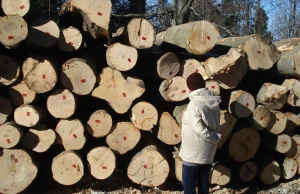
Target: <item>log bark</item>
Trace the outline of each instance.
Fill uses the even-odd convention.
[[[220,163],[216,163],[218,164],[215,164],[212,171],[210,172],[209,179],[210,184],[216,185],[220,185],[222,186],[226,185],[230,182],[231,178],[231,170],[222,164]]]
[[[266,129],[269,124],[271,120],[271,113],[268,108],[265,107],[261,105],[258,105],[254,111],[253,114],[252,119],[251,117],[251,122],[254,128],[260,131]]]
[[[183,115],[187,108],[188,104],[184,104],[186,105],[177,106],[174,108],[173,115],[175,118],[177,122],[181,127],[182,125],[182,119]]]
[[[87,158],[89,171],[93,177],[95,177],[97,179],[102,180],[106,179],[111,176],[114,171],[116,167],[116,158],[114,154],[109,148],[105,147],[98,147],[93,149],[87,154]]]
[[[31,103],[35,100],[36,94],[33,90],[29,89],[25,82],[24,81],[20,81],[9,88],[8,92],[10,97],[11,102],[16,106],[26,105]]]
[[[26,189],[33,181],[36,178],[38,170],[38,166],[34,163],[30,155],[26,151],[19,149],[2,149],[0,157],[0,164],[4,166],[0,170],[0,193],[19,193]]]
[[[157,72],[161,79],[170,79],[177,75],[180,69],[180,62],[175,53],[171,52],[169,52],[165,54],[157,61]]]
[[[221,149],[226,141],[227,141],[230,136],[237,121],[236,117],[235,117],[231,114],[226,111],[222,110],[224,111],[221,111],[220,124],[220,133],[222,136],[220,142],[218,144],[218,149]]]
[[[221,90],[220,86],[218,82],[214,80],[209,80],[205,82],[206,84],[206,88],[215,94],[215,95],[220,96],[221,92]]]
[[[53,158],[53,160],[51,168],[54,180],[59,183],[66,186],[73,185],[76,183],[83,177],[84,173],[84,168],[83,163],[81,159],[75,152],[71,151],[65,151]]]
[[[259,147],[260,143],[260,136],[256,129],[250,128],[245,128],[238,131],[234,134],[230,140],[229,145],[229,154],[233,160],[237,161],[238,162],[244,162],[253,158],[257,151]]]
[[[54,47],[57,42],[60,35],[60,30],[58,26],[54,21],[46,19],[40,18],[39,18],[29,23],[29,32],[27,40],[29,44],[30,45],[34,47],[45,49],[49,49]]]
[[[181,62],[181,66],[183,67],[183,72],[181,74],[182,77],[186,79],[192,74],[195,73],[200,73],[204,80],[207,80],[209,77],[206,72],[204,66],[198,61],[194,59],[189,59]]]
[[[277,63],[276,68],[277,72],[281,75],[292,76],[300,77],[300,63],[298,62],[299,60],[300,54],[299,56],[300,46],[296,46],[293,50],[286,52],[282,54],[280,59]]]
[[[4,96],[0,96],[0,106],[1,104],[0,109],[0,125],[6,122],[8,117],[13,111],[13,107],[10,101]]]
[[[81,32],[79,30],[72,26],[69,27],[63,30],[62,31],[59,38],[58,43],[60,49],[66,52],[73,52],[79,49],[81,46],[83,39]]]
[[[19,127],[15,122],[8,122],[0,126],[0,148],[12,148],[16,146],[19,143],[23,136],[23,129],[20,125]]]
[[[84,128],[80,120],[74,119],[76,120],[60,120],[57,125],[55,130],[57,134],[57,143],[61,144],[63,145],[65,150],[67,151],[74,150],[81,150],[86,142],[86,138],[84,132]]]
[[[44,93],[48,92],[54,88],[57,82],[58,77],[54,66],[50,61],[45,58],[41,57],[29,57],[24,61],[22,69],[24,80],[24,81],[28,87],[30,89],[37,93]]]
[[[26,39],[28,34],[28,27],[26,22],[21,16],[17,15],[6,15],[8,16],[1,17],[0,20],[0,34],[1,34],[0,38],[0,42],[7,48],[14,48],[18,47],[19,43],[20,43]]]
[[[0,86],[7,86],[12,84],[17,80],[20,75],[20,68],[18,63],[15,59],[5,55],[0,55]]]
[[[280,110],[286,104],[287,100],[287,95],[288,89],[287,87],[274,84],[270,83],[265,83],[261,88],[258,94],[257,93],[256,101],[266,106],[268,109],[273,110]]]
[[[26,127],[32,127],[38,124],[43,118],[45,114],[45,111],[39,107],[34,106],[30,105],[25,105],[20,107],[19,107],[15,110],[14,115],[14,119],[17,124]]]
[[[289,158],[285,158],[285,159],[282,166],[283,166],[283,178],[287,180],[288,180],[292,178],[296,175],[298,167],[297,161],[293,159]]]
[[[270,162],[269,162],[265,165],[262,168],[262,172],[260,174],[260,180],[261,180],[263,184],[267,185],[271,185],[279,181],[279,180],[281,176],[281,168],[278,162],[276,161],[272,161]]]
[[[175,119],[167,112],[163,112],[160,119],[159,124],[158,139],[160,139],[160,140],[168,145],[176,145],[181,142],[181,128],[177,123]]]
[[[127,171],[127,175],[131,181],[135,182],[134,183],[149,187],[156,187],[162,185],[166,180],[169,174],[170,169],[167,160],[159,153],[155,147],[156,146],[148,146],[134,156],[131,161],[128,167]]]
[[[155,107],[151,104],[147,102],[140,102],[133,106],[133,107],[131,110],[131,114],[130,118],[133,125],[139,129],[147,131],[151,131],[157,124],[158,120],[158,113]]]
[[[234,114],[236,117],[241,118],[245,118],[250,116],[253,112],[255,108],[255,100],[252,95],[244,91],[240,90],[236,91],[233,91],[230,98],[229,105],[228,109],[230,113]]]
[[[169,80],[164,80],[161,84],[159,88],[159,91],[161,95],[166,101],[173,102],[177,102],[185,100],[188,96],[189,94],[189,90],[187,86],[186,79],[183,78],[179,76],[176,76]]]
[[[171,44],[186,49],[189,53],[199,55],[203,54],[209,51],[214,47],[218,40],[219,35],[220,35],[218,30],[215,25],[207,21],[198,21],[180,25],[171,27],[167,29],[163,36],[163,42]],[[158,44],[161,41],[157,41]]]
[[[286,157],[296,159],[300,152],[299,153],[300,147],[300,137],[299,135],[295,135],[291,137],[291,141],[292,141],[291,147],[287,153],[286,154],[285,153]]]
[[[93,67],[84,59],[77,58],[73,58],[64,63],[62,67],[61,78],[61,83],[63,86],[76,94],[81,95],[87,95],[91,93],[95,86],[96,82],[96,78]]]
[[[243,49],[247,55],[248,60],[249,62],[249,66],[251,70],[267,70],[271,68],[280,58],[280,53],[273,44],[269,41],[268,41],[260,35],[258,35],[254,34],[254,35],[239,37],[233,37],[220,39],[218,42],[218,45],[223,46],[234,47]]]
[[[134,126],[131,122],[119,122],[114,128],[112,132],[106,138],[106,142],[112,150],[122,155],[133,149],[141,139],[141,134],[139,129]]]
[[[243,181],[244,182],[249,182],[255,179],[255,178],[257,174],[257,167],[256,163],[252,162],[245,162],[247,163],[243,163],[239,169],[239,179]]]
[[[138,57],[138,53],[136,49],[133,47],[128,46],[118,43],[112,44],[114,45],[109,46],[106,52],[106,60],[108,65],[113,69],[115,69],[119,71],[127,71],[132,69],[136,65]]]
[[[267,127],[267,132],[271,134],[278,135],[282,133],[286,130],[287,122],[287,118],[285,114],[281,112],[275,111],[271,111],[271,116],[270,121]]]
[[[109,113],[108,113],[104,110],[99,110],[92,113],[87,123],[87,130],[89,133],[91,135],[96,138],[99,138],[104,137],[111,131],[112,125],[112,118]]]
[[[3,0],[1,1],[1,5],[3,12],[7,15],[19,15],[23,17],[24,16],[27,14],[30,8],[30,0]]]
[[[50,94],[47,100],[47,108],[49,112],[53,117],[57,118],[66,119],[70,117],[75,113],[76,107],[76,103],[74,95],[67,89],[59,89]]]
[[[110,17],[112,10],[112,5],[110,0],[95,1],[93,0],[67,0],[62,6],[60,11],[60,15],[67,11],[71,12],[76,10],[80,13],[83,19],[83,23],[82,26],[83,30],[89,32],[93,38],[97,40],[101,40],[105,39],[106,44],[108,45],[110,44],[109,31],[108,33],[109,27]]]
[[[293,50],[295,47],[300,45],[300,38],[291,38],[289,39],[284,39],[277,42],[274,42],[274,45],[278,48],[276,49],[283,53]]]
[[[175,150],[173,153],[173,157],[175,161],[175,175],[178,181],[182,182],[182,160],[179,155],[179,150],[176,146],[175,148],[174,146]]]
[[[300,174],[300,167],[299,169],[300,163],[300,155],[299,155],[296,160],[298,165],[298,169],[297,173]]]
[[[42,124],[40,124],[30,129],[29,130],[24,136],[24,137],[22,140],[22,144],[23,148],[28,149],[30,149],[36,152],[41,153],[48,151],[55,142],[56,138],[56,136],[55,132],[51,129],[49,129],[46,125]]]
[[[300,126],[300,118],[296,115],[290,112],[286,112],[288,113],[285,113],[286,118],[287,116],[287,121],[286,128],[284,132],[287,133],[293,133],[296,128]]]
[[[166,31],[161,32],[157,33],[154,44],[158,46],[161,46],[163,44],[164,36],[166,33]]]
[[[145,92],[145,88],[144,83],[142,80],[130,77],[128,76],[126,80],[119,71],[108,68],[104,68],[100,76],[101,80],[99,86],[92,92],[92,96],[98,98],[102,99],[108,102],[110,105],[117,113],[122,114],[126,113],[132,104],[133,101],[141,96]]]
[[[288,98],[287,101],[288,104],[295,107],[300,107],[300,81],[299,81],[295,79],[286,79],[282,85],[288,88],[289,92]]]

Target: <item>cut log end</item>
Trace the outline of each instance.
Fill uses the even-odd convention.
[[[285,131],[287,124],[287,118],[285,114],[281,112],[275,111],[271,111],[271,116],[270,121],[267,127],[267,131],[268,133],[277,135],[283,133]]]
[[[60,154],[54,158],[52,163],[51,170],[52,168],[53,179],[59,183],[67,186],[72,185],[76,183],[83,177],[84,173],[84,168],[83,163],[81,159],[75,152],[69,151],[65,151]]]
[[[23,17],[24,16],[27,14],[30,8],[30,1],[28,0],[3,0],[1,1],[1,5],[3,12],[7,15],[19,15]]]
[[[284,162],[283,163],[283,178],[287,180],[291,179],[292,178],[296,175],[298,167],[298,164],[296,160],[289,158],[285,158]]]
[[[10,85],[15,82],[18,78],[20,74],[20,69],[19,65],[15,59],[5,55],[0,55],[0,86],[6,86]]]
[[[41,112],[35,107],[34,106],[26,105],[25,106],[19,107],[15,110],[14,115],[14,119],[18,125],[20,125],[26,127],[32,127],[39,123],[40,119],[41,121],[42,116]]]
[[[288,152],[291,148],[292,144],[292,140],[289,135],[281,134],[283,135],[278,135],[276,145],[275,150],[280,153],[284,153],[283,154]]]
[[[2,125],[0,125],[0,147],[3,148],[12,148],[17,145],[20,141],[23,135],[23,131],[21,127],[19,126],[14,122],[9,122]]]
[[[176,76],[169,80],[164,80],[161,84],[159,89],[160,93],[165,100],[168,101],[173,102],[177,102],[185,100],[188,96],[189,94],[189,90],[185,79],[179,76]]]
[[[266,107],[259,105],[258,105],[254,111],[253,114],[251,121],[253,126],[258,130],[264,130],[268,126],[271,119],[271,115],[270,111]]]
[[[133,107],[131,111],[131,116],[130,118],[134,126],[142,130],[149,131],[157,125],[158,119],[158,113],[156,109],[152,104],[145,102],[140,102],[133,106]]]
[[[167,112],[163,112],[161,117],[159,123],[158,139],[160,139],[160,140],[168,145],[176,145],[181,142],[181,128],[177,123],[175,119]]]
[[[184,104],[186,105],[178,106],[177,106],[174,108],[173,115],[176,119],[177,123],[181,126],[182,126],[182,119],[183,115],[187,108],[188,104]]]
[[[192,74],[194,73],[198,73],[202,76],[204,80],[207,80],[208,78],[207,72],[205,70],[203,65],[198,61],[194,59],[189,59],[181,62],[181,66],[183,66],[183,68],[182,77],[186,79]]]
[[[242,181],[247,182],[254,180],[255,176],[256,178],[257,170],[257,165],[253,162],[247,162],[245,163],[241,166],[241,167],[239,171],[239,177]]]
[[[275,183],[278,182],[281,176],[281,170],[280,166],[277,161],[273,161],[267,164],[263,169],[261,175],[260,173],[260,178],[263,184],[264,183],[266,185],[270,185]]]
[[[31,103],[34,101],[36,94],[33,90],[29,89],[25,82],[24,81],[20,81],[22,82],[18,83],[10,88],[9,88],[8,92],[9,92],[10,99],[15,106],[17,106],[26,105]]]
[[[289,92],[289,93],[287,101],[288,104],[294,107],[300,107],[300,81],[299,81],[295,79],[286,79],[283,83],[282,85],[288,88]]]
[[[82,43],[83,39],[81,32],[77,29],[71,26],[62,31],[58,41],[60,49],[66,52],[73,52],[79,49]]]
[[[244,91],[238,90],[240,91],[235,91],[231,93],[231,96],[229,104],[229,111],[239,118],[245,118],[250,116],[253,112],[255,108],[255,101],[252,95]]]
[[[56,118],[60,118],[65,119],[70,117],[75,113],[76,105],[75,99],[74,95],[68,90],[66,89],[62,89],[54,92],[48,97],[47,102],[47,108],[51,115]]]
[[[111,176],[114,171],[116,167],[116,158],[114,154],[109,148],[105,147],[97,147],[99,148],[95,148],[88,153],[87,158],[89,170],[93,177],[95,177],[97,179],[102,180],[106,179],[110,176]]]
[[[223,186],[229,183],[231,178],[231,170],[223,165],[219,163],[214,166],[212,171],[210,173],[209,178],[210,184],[216,185],[220,185]]]
[[[1,104],[0,109],[0,125],[6,122],[7,121],[7,117],[13,112],[13,107],[11,103],[6,97],[2,96],[0,96],[0,106]]]
[[[97,138],[105,137],[110,131],[112,127],[112,117],[104,110],[98,110],[91,115],[87,123],[87,129],[90,135]]]
[[[220,86],[217,81],[211,80],[205,82],[206,84],[206,88],[215,94],[215,95],[219,96],[221,94],[221,90]]]
[[[232,132],[235,125],[237,121],[237,119],[231,114],[226,111],[221,111],[220,124],[220,133],[222,136],[220,142],[218,144],[218,149],[222,148],[224,144],[227,140]]]
[[[285,113],[286,119],[287,117],[287,122],[285,131],[283,132],[287,133],[291,133],[294,132],[295,129],[299,126],[300,126],[300,117],[299,117],[296,115],[290,112],[286,112],[288,113]]]
[[[160,78],[165,79],[170,79],[177,75],[180,69],[180,64],[179,60],[176,55],[175,53],[170,52],[165,54],[158,60],[157,65],[157,71]]]

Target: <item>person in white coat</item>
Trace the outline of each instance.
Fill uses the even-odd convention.
[[[183,188],[185,194],[196,194],[195,187],[198,186],[198,194],[209,194],[209,182],[208,178],[210,169],[213,162],[217,147],[218,142],[220,141],[221,135],[219,134],[220,126],[220,110],[219,105],[221,102],[221,97],[215,95],[205,87],[205,82],[199,73],[193,73],[187,79],[187,85],[191,92],[189,96],[190,101],[185,112],[184,112],[182,120],[182,142],[180,152],[179,154],[182,160],[183,165],[182,168]]]

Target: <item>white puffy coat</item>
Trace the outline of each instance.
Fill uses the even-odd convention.
[[[220,110],[219,105],[221,102],[221,98],[218,96],[216,96],[206,88],[205,89],[201,89],[191,92],[189,97],[190,101],[184,114],[182,120],[182,142],[180,152],[179,154],[183,161],[191,163],[204,164],[208,164],[212,163],[216,152],[218,142],[220,141],[221,135],[219,134],[220,126]]]

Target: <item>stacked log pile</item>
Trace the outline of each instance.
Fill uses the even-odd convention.
[[[88,180],[108,180],[115,176],[123,176],[116,172],[124,172],[128,180],[136,184],[151,187],[161,186],[175,179],[182,181],[182,161],[178,154],[180,148],[182,117],[187,107],[189,92],[185,79],[193,73],[199,73],[204,79],[209,90],[222,97],[220,128],[222,136],[210,175],[210,184],[225,185],[237,182],[242,182],[249,185],[254,182],[270,185],[285,179],[293,179],[300,171],[300,139],[299,133],[300,119],[300,64],[298,39],[284,40],[274,44],[259,35],[218,39],[220,34],[216,26],[208,21],[199,21],[171,27],[164,32],[156,33],[151,23],[143,18],[134,18],[125,26],[112,35],[108,28],[112,6],[110,0],[70,0],[65,2],[61,9],[62,18],[70,14],[80,14],[83,22],[82,26],[59,26],[53,21],[40,18],[27,22],[23,18],[30,9],[30,0],[13,1],[3,0],[1,6],[6,16],[0,18],[0,42],[2,43],[0,59],[0,163],[0,193],[17,193],[26,189],[31,184],[46,188],[64,185],[84,184]],[[83,46],[86,37],[93,38],[98,46]],[[20,10],[14,10],[17,3]]]

